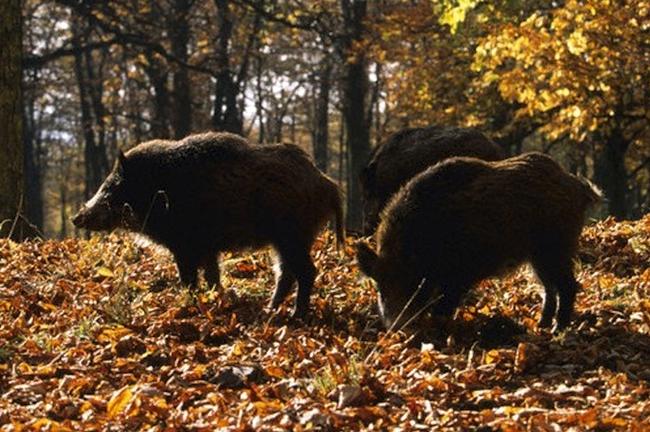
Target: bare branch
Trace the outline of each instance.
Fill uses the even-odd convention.
[[[92,42],[82,46],[76,47],[67,47],[71,43],[67,42],[63,46],[48,53],[40,55],[36,55],[26,56],[23,61],[23,68],[28,69],[37,69],[41,68],[46,64],[64,57],[77,55],[88,50],[94,50],[109,47],[119,43],[117,39],[114,38],[106,41]]]
[[[628,174],[628,179],[632,179],[642,170],[647,167],[650,167],[650,157],[645,157],[647,158],[636,167]]]
[[[118,27],[98,18],[93,14],[91,8],[86,4],[81,4],[74,0],[55,0],[60,4],[68,7],[105,32],[113,35],[116,44],[125,45],[132,45],[147,48],[160,55],[167,60],[193,71],[207,74],[216,77],[216,72],[210,69],[188,63],[180,59],[167,51],[161,44],[152,41],[140,34],[130,33],[124,31]]]

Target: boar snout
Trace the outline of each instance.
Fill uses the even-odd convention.
[[[83,226],[85,221],[85,217],[83,213],[83,207],[77,214],[73,216],[72,221],[72,222],[75,227],[82,228]]]
[[[84,204],[77,214],[73,217],[72,222],[77,228],[82,228],[92,230],[109,230],[113,228],[111,221],[110,206],[104,202],[96,202],[91,206]]]

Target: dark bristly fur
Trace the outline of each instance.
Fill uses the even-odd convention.
[[[337,241],[342,243],[343,235],[341,199],[337,185],[318,170],[304,151],[292,144],[254,146],[242,137],[227,133],[206,133],[189,136],[179,141],[156,140],[140,144],[120,157],[113,170],[93,199],[83,207],[74,219],[75,225],[92,230],[109,230],[119,227],[141,232],[170,250],[175,258],[182,283],[196,286],[198,269],[203,267],[208,284],[219,285],[218,256],[220,252],[272,245],[278,253],[280,270],[271,305],[275,308],[285,299],[297,280],[299,289],[294,315],[302,317],[307,311],[316,270],[309,255],[314,238],[330,217],[336,219]]]
[[[497,162],[487,162],[473,158],[451,158],[431,167],[414,178],[393,197],[384,211],[376,235],[378,250],[377,254],[365,243],[358,243],[358,258],[362,271],[376,280],[380,294],[380,309],[386,325],[390,326],[424,278],[425,284],[399,322],[405,321],[433,299],[441,296],[433,308],[434,314],[450,316],[459,304],[463,295],[480,280],[506,273],[524,262],[530,262],[544,286],[545,296],[540,326],[548,327],[556,316],[558,330],[569,325],[578,284],[574,277],[572,263],[587,208],[600,199],[600,192],[588,182],[566,172],[551,158],[540,153],[529,153]]]
[[[498,145],[476,129],[439,126],[430,126],[425,128],[413,128],[405,129],[390,136],[385,142],[374,149],[367,165],[360,174],[364,197],[364,232],[368,235],[374,231],[379,220],[380,211],[387,203],[392,195],[410,179],[430,166],[447,158],[457,156],[468,156],[490,161],[503,159],[505,155]]]

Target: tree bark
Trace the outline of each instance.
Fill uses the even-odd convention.
[[[94,66],[93,52],[86,48],[84,55],[85,72],[87,80],[89,101],[92,108],[92,114],[96,128],[96,146],[93,150],[92,156],[94,173],[98,182],[97,187],[101,184],[109,170],[107,153],[105,115],[106,111],[103,101],[103,80],[102,76],[103,62],[103,58],[98,68]],[[101,55],[106,56],[105,48]]]
[[[283,129],[283,119],[281,102],[284,98],[284,89],[280,89],[280,93],[279,100],[273,96],[270,100],[267,118],[267,124],[268,142],[273,143],[277,143],[282,141]]]
[[[331,81],[332,64],[327,54],[325,54],[318,72],[318,80],[317,84],[318,88],[316,97],[314,113],[313,149],[316,166],[322,171],[326,173],[328,169],[329,143],[329,108]]]
[[[366,99],[368,91],[367,63],[364,51],[361,47],[364,35],[364,22],[367,12],[367,0],[341,0],[341,8],[343,16],[344,32],[340,40],[338,52],[343,65],[344,74],[342,83],[343,107],[343,116],[345,125],[347,146],[350,163],[350,172],[347,191],[347,227],[352,230],[361,230],[363,216],[362,212],[361,187],[358,174],[367,162],[370,153],[369,130],[369,120],[366,115]]]
[[[189,73],[187,68],[178,64],[172,78],[173,84],[173,120],[174,138],[179,139],[185,137],[190,133],[192,120],[192,102],[189,79]],[[174,15],[170,25],[171,44],[172,54],[183,63],[187,63],[188,57],[189,28],[188,15],[192,4],[190,0],[173,0]]]
[[[625,219],[628,215],[628,207],[627,203],[628,197],[627,172],[625,165],[625,155],[630,143],[625,138],[620,128],[615,127],[607,138],[603,149],[602,149],[595,162],[594,171],[595,180],[602,188],[608,203],[608,209],[609,213],[619,219]]]
[[[145,54],[147,59],[147,65],[145,69],[151,83],[154,92],[153,103],[153,114],[151,131],[154,138],[169,138],[169,90],[167,86],[167,81],[168,73],[163,70],[163,66],[151,50],[147,50]]]
[[[67,206],[67,186],[62,181],[59,185],[60,203],[60,228],[58,237],[62,240],[67,237],[67,225],[68,221]]]
[[[89,62],[84,62],[84,56],[93,54],[78,51],[75,57],[74,68],[77,82],[81,115],[81,122],[84,139],[84,156],[85,178],[84,198],[89,199],[102,183],[107,170],[108,163],[105,148],[99,145],[96,138],[93,121],[93,110],[88,91],[91,85],[88,75]],[[81,35],[75,31],[72,43],[76,46],[81,46]],[[78,28],[75,24],[74,29]]]
[[[13,222],[22,210],[20,207],[23,195],[24,170],[23,137],[23,117],[21,88],[22,82],[22,35],[21,4],[20,0],[3,0],[0,5],[0,51],[0,122],[0,236],[5,237],[11,234],[13,238],[21,238],[20,234]]]
[[[215,96],[212,118],[213,127],[217,130],[227,131],[242,134],[243,120],[237,102],[237,98],[239,91],[238,86],[233,77],[233,73],[230,66],[230,44],[232,35],[233,25],[231,13],[229,6],[229,0],[215,0],[217,11],[217,21],[218,31],[216,52],[218,72],[216,77]]]
[[[42,142],[39,123],[35,107],[35,100],[32,89],[25,88],[23,94],[25,109],[23,120],[24,169],[25,177],[25,210],[27,219],[40,231],[43,232],[43,187],[42,183],[44,167]],[[34,87],[37,78],[37,73],[32,70],[30,82]]]
[[[260,55],[256,62],[256,107],[258,119],[258,143],[265,143],[266,138],[265,129],[264,95],[263,93],[262,78],[263,71],[262,68],[262,60]]]
[[[150,131],[153,138],[162,139],[166,139],[170,137],[170,92],[168,84],[169,71],[168,66],[163,59],[150,48],[144,48],[143,53],[147,61],[144,70],[148,77],[153,91],[153,110],[151,127]],[[150,9],[147,15],[148,19],[152,22],[161,22],[162,15],[154,0],[150,0]]]

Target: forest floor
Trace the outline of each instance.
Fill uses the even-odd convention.
[[[231,430],[505,430],[649,430],[650,420],[650,214],[640,221],[619,223],[609,219],[584,230],[576,273],[584,288],[578,295],[574,325],[560,336],[534,328],[541,308],[540,286],[527,266],[506,278],[483,281],[445,328],[410,335],[384,332],[375,313],[376,291],[357,272],[351,239],[342,255],[336,252],[329,231],[319,239],[313,251],[319,273],[312,301],[312,316],[302,323],[290,320],[290,301],[276,314],[266,308],[274,281],[268,252],[223,256],[223,292],[204,290],[195,298],[178,285],[174,266],[166,251],[140,244],[125,234],[82,240],[0,243],[0,430]]]

